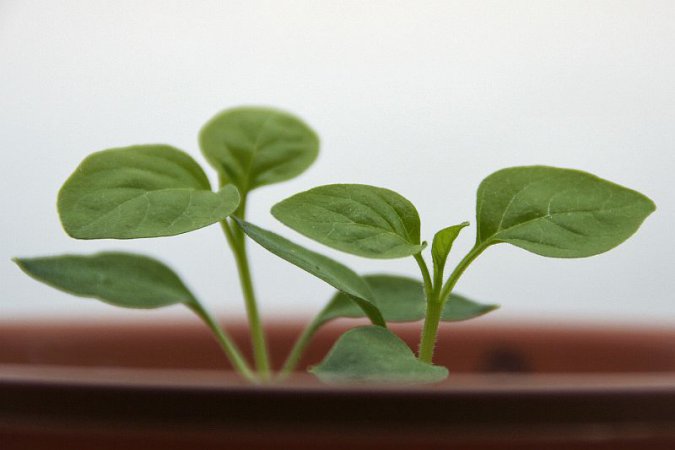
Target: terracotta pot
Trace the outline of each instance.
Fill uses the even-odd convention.
[[[477,321],[443,327],[436,362],[450,367],[451,377],[439,385],[414,387],[361,386],[343,388],[323,385],[302,374],[283,385],[255,387],[242,383],[228,369],[216,344],[200,324],[189,322],[156,325],[145,322],[101,325],[28,323],[12,322],[0,325],[0,449],[28,449],[226,449],[498,449],[625,449],[630,448],[675,449],[675,329],[574,327],[548,324],[487,324]],[[274,363],[279,366],[300,328],[293,324],[277,324],[268,329]],[[305,357],[304,364],[317,362],[346,326],[343,322],[321,330]],[[419,325],[394,327],[407,342],[417,342]],[[244,348],[248,348],[244,326],[227,327]]]

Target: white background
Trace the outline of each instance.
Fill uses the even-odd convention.
[[[544,164],[583,169],[646,193],[660,208],[630,241],[606,254],[583,260],[549,260],[506,245],[493,247],[476,261],[458,285],[458,291],[480,300],[502,303],[494,319],[597,320],[675,324],[673,257],[675,142],[675,1],[660,1],[260,1],[0,1],[0,282],[0,319],[84,317],[90,319],[187,316],[181,307],[155,312],[122,311],[93,301],[73,298],[29,280],[10,261],[10,257],[120,249],[148,253],[171,264],[209,307],[226,319],[244,315],[234,265],[217,225],[179,237],[152,240],[83,242],[69,239],[60,228],[55,209],[56,190],[81,160],[92,151],[133,144],[164,142],[183,148],[203,163],[195,138],[201,125],[220,109],[243,104],[270,105],[294,111],[314,127],[322,138],[321,154],[314,166],[299,179],[255,191],[250,200],[250,220],[317,249],[321,248],[271,219],[269,206],[291,194],[321,184],[337,182],[367,183],[395,189],[418,206],[426,240],[439,228],[473,218],[475,188],[484,176],[507,165]],[[252,245],[252,258],[264,319],[309,316],[323,305],[333,291],[320,281]],[[417,265],[411,260],[368,260],[321,249],[362,273],[387,272],[415,275]],[[454,261],[473,243],[473,227],[460,238]]]

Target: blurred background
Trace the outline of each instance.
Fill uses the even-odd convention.
[[[280,106],[304,118],[322,137],[321,157],[299,179],[255,190],[250,199],[249,220],[346,263],[360,273],[386,272],[418,276],[414,260],[368,260],[325,249],[285,228],[271,217],[268,208],[283,198],[316,185],[338,182],[366,183],[395,189],[418,206],[425,240],[441,227],[474,219],[475,190],[483,177],[504,166],[540,164],[579,168],[643,192],[659,207],[632,239],[609,253],[581,260],[546,259],[506,245],[491,248],[474,263],[457,286],[457,291],[480,301],[501,303],[503,308],[484,320],[539,319],[550,321],[600,321],[675,325],[674,229],[675,119],[675,1],[660,1],[221,1],[55,1],[1,0],[0,7],[0,194],[2,209],[0,216],[0,319],[160,320],[190,315],[180,306],[153,312],[127,311],[60,293],[25,277],[9,260],[13,257],[118,249],[151,254],[174,267],[203,302],[221,317],[232,320],[245,316],[234,263],[217,225],[178,237],[129,241],[74,241],[63,233],[54,207],[58,188],[84,157],[92,151],[133,144],[165,142],[185,150],[203,164],[196,138],[200,126],[221,109],[244,104]],[[264,320],[308,318],[323,306],[333,292],[326,284],[251,244],[252,263]],[[472,245],[475,228],[462,235],[450,260],[455,261]]]

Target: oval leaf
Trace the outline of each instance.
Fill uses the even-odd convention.
[[[437,232],[434,237],[432,245],[432,255],[434,266],[434,271],[437,279],[442,277],[447,258],[452,248],[453,243],[463,228],[469,226],[469,222],[463,222],[463,223],[445,228]]]
[[[373,258],[398,258],[420,253],[424,247],[420,242],[420,220],[416,209],[407,199],[390,190],[366,185],[352,184],[324,185],[295,195],[275,205],[272,209],[272,214],[283,223],[298,232],[327,246],[355,255]]]
[[[374,382],[397,383],[431,383],[441,381],[447,377],[448,373],[446,368],[425,363],[419,361],[410,349],[403,341],[390,331],[380,327],[369,326],[356,328],[348,331],[340,337],[323,361],[309,371],[325,382],[332,383],[370,383]]]
[[[233,185],[226,186],[218,193],[212,192],[207,178],[200,166],[186,153],[167,145],[145,145],[103,151],[92,154],[84,160],[63,186],[58,196],[58,210],[64,228],[70,236],[80,239],[100,239],[104,238],[125,239],[176,235],[201,228],[223,220],[235,211],[239,203],[239,194]]]
[[[323,255],[313,252],[274,233],[239,219],[234,218],[246,235],[272,253],[291,263],[317,277],[349,296],[370,319],[375,325],[386,326],[381,314],[375,305],[373,299],[373,295],[367,283],[353,271],[345,266]]]
[[[196,302],[195,298],[175,273],[163,263],[149,257],[126,253],[101,253],[89,256],[70,255],[36,258],[14,259],[24,272],[33,278],[60,290],[82,297],[92,297],[113,305],[128,308],[154,309],[180,303],[190,304]]]
[[[618,245],[634,234],[647,216],[655,210],[655,205],[649,198],[637,192],[581,171],[541,166],[507,168],[496,172],[485,179],[478,188],[477,211],[477,245],[485,246],[502,242],[507,242],[542,256],[569,258],[592,256],[609,250]]]
[[[373,301],[387,322],[409,322],[422,320],[425,315],[426,303],[422,282],[406,277],[387,275],[368,275],[363,277],[369,286],[373,296]],[[457,294],[451,293],[442,312],[441,321],[458,321],[471,319],[485,314],[498,308],[498,305],[479,303]],[[317,320],[320,325],[337,318],[357,318],[364,317],[363,311],[354,304],[350,297],[342,293],[338,292],[320,314]]]
[[[208,161],[219,173],[223,182],[235,184],[244,194],[258,187],[287,180],[297,176],[306,170],[318,156],[319,140],[315,132],[300,119],[285,112],[268,108],[243,107],[224,111],[213,118],[202,128],[199,138],[201,149]]]

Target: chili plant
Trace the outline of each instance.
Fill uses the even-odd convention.
[[[15,259],[17,263],[29,276],[63,291],[122,307],[152,309],[181,303],[201,318],[214,335],[236,371],[254,383],[283,378],[295,370],[303,352],[318,329],[338,317],[367,317],[373,325],[352,328],[341,336],[323,360],[310,371],[326,382],[381,381],[414,383],[439,381],[447,376],[447,369],[433,364],[433,354],[440,322],[472,319],[494,310],[498,305],[481,304],[453,292],[458,281],[470,264],[483,252],[496,244],[511,244],[538,255],[559,258],[584,258],[608,251],[628,239],[655,208],[652,201],[640,193],[581,171],[543,166],[513,167],[494,172],[482,181],[477,192],[475,245],[446,276],[446,262],[455,240],[470,223],[464,222],[437,231],[431,243],[431,270],[423,254],[429,245],[420,238],[420,216],[412,203],[392,190],[361,184],[335,184],[316,187],[283,200],[272,208],[272,215],[292,229],[328,247],[365,258],[384,259],[411,257],[419,268],[422,280],[390,275],[360,276],[339,262],[246,221],[248,194],[259,187],[288,180],[304,172],[317,157],[320,142],[315,132],[299,118],[276,109],[245,107],[227,110],[214,117],[200,131],[199,142],[203,154],[219,175],[219,188],[214,191],[201,166],[186,153],[168,145],[143,145],[99,151],[87,157],[64,184],[58,195],[58,212],[65,231],[75,239],[132,239],[174,236],[218,223],[234,255],[249,323],[254,365],[246,359],[229,335],[170,268],[151,257],[117,252]],[[279,371],[272,370],[247,256],[247,237],[272,253],[337,288],[336,294],[304,330]],[[425,320],[417,354],[387,327],[387,323]]]

